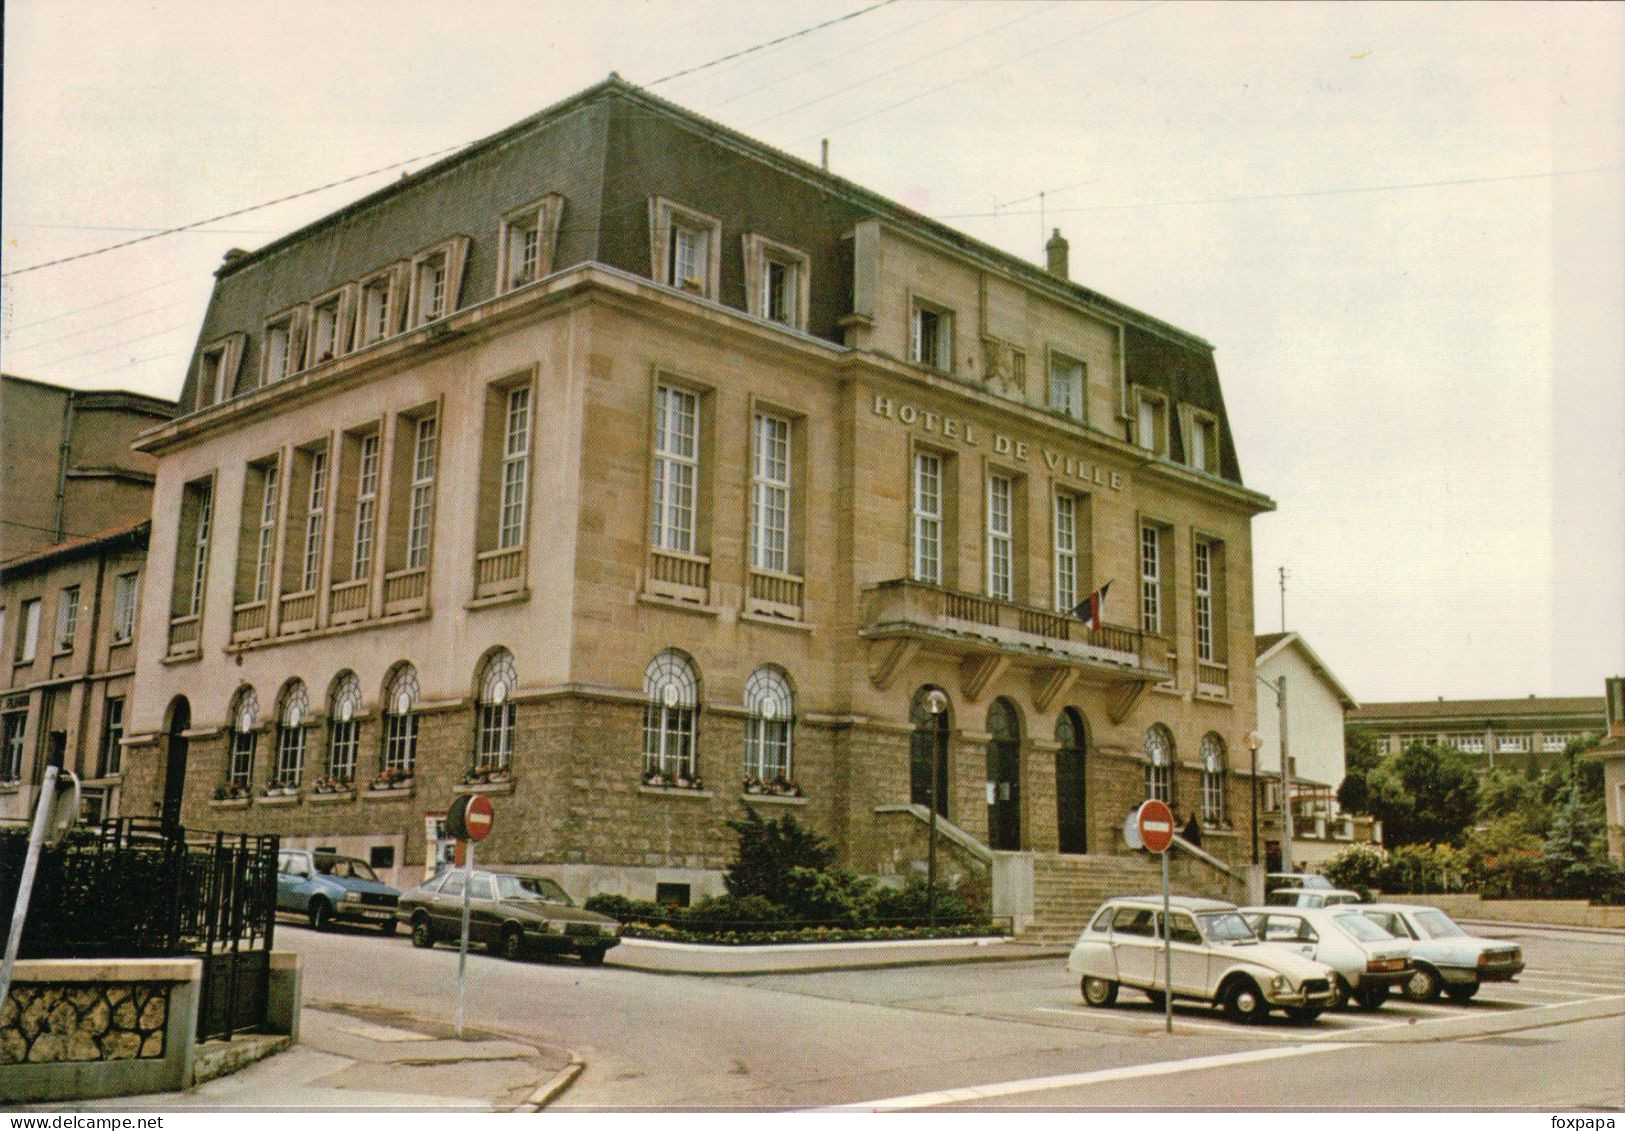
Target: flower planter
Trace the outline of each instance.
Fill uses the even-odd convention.
[[[211,808],[223,810],[247,809],[251,801],[247,796],[239,798],[211,798],[208,803]]]
[[[308,802],[318,804],[353,801],[356,795],[354,790],[345,790],[329,792],[314,792],[305,797]]]
[[[740,795],[743,801],[751,803],[762,803],[793,806],[803,806],[807,804],[807,797],[781,794],[753,793],[745,792]]]
[[[457,787],[460,792],[471,794],[511,794],[514,790],[514,781],[510,778],[504,781],[492,782],[461,782]]]
[[[380,788],[368,787],[364,794],[368,799],[384,801],[391,800],[406,800],[412,797],[414,790],[409,786],[394,788]]]
[[[261,805],[272,806],[289,805],[298,803],[301,799],[298,793],[291,794],[261,795],[256,802]]]

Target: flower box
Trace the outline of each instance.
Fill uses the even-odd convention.
[[[320,804],[353,801],[357,793],[352,789],[315,792],[308,794],[305,800],[314,804]]]
[[[247,809],[250,802],[247,796],[234,798],[214,798],[209,800],[208,805],[214,809]]]
[[[406,800],[412,797],[414,791],[409,787],[383,788],[369,787],[363,792],[366,798],[374,800]]]
[[[459,782],[458,791],[469,794],[511,794],[514,790],[514,784],[511,778],[500,781],[492,782]]]
[[[762,803],[793,806],[803,806],[808,803],[806,797],[798,796],[746,792],[741,794],[741,800],[750,803]]]

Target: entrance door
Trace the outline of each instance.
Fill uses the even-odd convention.
[[[949,795],[947,745],[950,719],[947,710],[932,714],[926,705],[926,696],[936,689],[925,687],[916,693],[911,713],[914,729],[911,733],[910,748],[910,803],[930,807],[934,804],[938,816],[949,817]]]
[[[188,743],[185,732],[190,726],[189,702],[183,697],[178,697],[170,704],[167,732],[167,752],[163,804],[161,815],[165,827],[179,827],[184,790]]]
[[[992,736],[987,749],[988,824],[990,847],[999,850],[1019,850],[1021,846],[1019,777],[1020,741],[1019,721],[1014,707],[1002,698],[994,702],[988,713],[988,730]]]
[[[1080,715],[1071,707],[1061,713],[1056,725],[1056,740],[1059,745],[1056,755],[1056,780],[1058,851],[1062,853],[1087,854],[1086,728]]]

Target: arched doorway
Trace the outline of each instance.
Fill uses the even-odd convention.
[[[189,742],[185,733],[190,727],[190,709],[188,700],[183,696],[176,696],[166,711],[164,731],[166,739],[166,761],[161,819],[165,827],[178,827],[180,823]]]
[[[1087,854],[1087,791],[1086,772],[1087,726],[1080,712],[1070,707],[1062,711],[1056,723],[1055,737],[1058,747],[1055,757],[1056,775],[1058,850],[1063,853]]]
[[[910,715],[914,728],[911,735],[910,754],[910,803],[930,807],[934,802],[937,813],[944,818],[949,815],[948,799],[949,795],[947,741],[951,725],[949,700],[940,689],[928,685],[920,688],[914,695]],[[931,711],[933,701],[942,709],[936,712]]]
[[[991,736],[987,749],[988,811],[989,845],[996,850],[1019,850],[1021,845],[1019,772],[1020,762],[1020,721],[1015,706],[1000,697],[990,706],[987,718],[987,729]]]

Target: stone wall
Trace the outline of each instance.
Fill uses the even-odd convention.
[[[23,984],[13,986],[0,1009],[0,1064],[163,1058],[171,987],[162,982],[87,982],[83,983]]]

